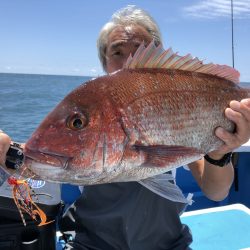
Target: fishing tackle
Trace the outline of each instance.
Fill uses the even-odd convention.
[[[35,195],[34,191],[30,188],[30,186],[26,180],[24,180],[18,179],[12,176],[8,178],[8,183],[13,187],[12,192],[13,197],[21,217],[24,225],[26,226],[25,217],[24,219],[23,212],[25,212],[30,215],[31,218],[36,221],[40,220],[40,222],[37,226],[42,226],[53,222],[55,220],[49,221],[47,221],[47,217],[45,213],[36,205],[32,198],[32,195]]]
[[[36,221],[41,221],[37,226],[42,226],[53,222],[54,221],[47,221],[47,217],[45,213],[37,206],[33,200],[32,196],[36,196],[35,192],[31,188],[27,181],[22,179],[18,179],[13,176],[9,176],[8,181],[9,185],[12,186],[12,193],[14,201],[17,207],[24,225],[26,226],[26,222],[24,217],[23,212],[27,213],[32,219]],[[6,156],[6,160],[5,165],[9,168],[17,170],[22,166],[24,160],[24,156],[23,151],[20,144],[15,142],[12,142]]]

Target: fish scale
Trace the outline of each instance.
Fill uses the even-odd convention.
[[[118,100],[116,104],[124,113],[136,128],[143,138],[144,143],[156,145],[183,145],[193,147],[197,145],[197,136],[199,137],[201,142],[199,144],[203,146],[202,151],[206,152],[209,149],[205,142],[209,145],[212,143],[210,138],[216,139],[211,128],[222,126],[232,132],[233,128],[233,124],[224,118],[223,110],[228,106],[230,100],[240,100],[247,97],[247,93],[238,88],[235,84],[217,77],[206,75],[195,73],[197,74],[188,73],[184,71],[171,70],[171,74],[167,74],[166,70],[152,69],[154,70],[142,69],[128,72],[125,70],[116,76],[116,84],[111,85],[111,90]],[[135,82],[144,82],[144,92],[140,91],[140,85]],[[157,91],[152,87],[156,78],[158,82],[158,86]],[[122,92],[125,86],[129,86],[130,92]],[[131,91],[137,94],[137,98],[131,98]],[[166,121],[163,126],[163,121],[159,122],[159,117]],[[222,100],[218,97],[218,93],[224,96]],[[206,127],[201,123],[206,120]],[[177,123],[182,124],[176,128]],[[194,131],[198,135],[194,137]],[[125,74],[131,77],[124,77]],[[122,81],[126,78],[126,82]],[[207,131],[204,129],[208,127]]]
[[[151,176],[159,174],[200,159],[203,155],[218,148],[223,142],[216,137],[214,133],[215,129],[220,126],[232,132],[235,125],[225,117],[224,113],[231,100],[239,100],[250,97],[249,91],[241,88],[237,84],[239,80],[239,72],[225,65],[209,64],[204,64],[197,58],[192,58],[189,54],[183,57],[179,56],[170,49],[166,50],[160,47],[156,48],[152,42],[146,49],[143,44],[138,49],[134,56],[129,58],[124,68],[114,73],[94,79],[80,86],[66,96],[44,120],[34,132],[25,147],[25,163],[23,167],[29,171],[19,168],[28,178],[31,172],[39,178],[49,181],[82,185],[88,185],[112,182],[141,180]]]

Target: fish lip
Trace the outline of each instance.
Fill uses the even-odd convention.
[[[42,149],[37,150],[33,150],[28,148],[25,148],[25,152],[24,153],[26,158],[43,164],[52,165],[59,167],[62,169],[67,169],[70,161],[73,157],[70,157],[60,153],[50,152],[46,150],[40,150]],[[47,156],[51,157],[55,159],[59,162],[62,164],[59,166],[55,164],[51,163],[46,163],[39,159],[40,158],[35,156],[38,154],[39,154],[46,157]]]
[[[89,175],[89,176],[82,174],[72,174],[73,177],[71,179],[67,178],[61,178],[61,175],[65,175],[63,174],[68,171],[67,170],[60,168],[51,168],[51,170],[60,171],[55,175],[60,177],[58,178],[53,176],[49,174],[50,175],[41,175],[40,172],[44,170],[44,167],[51,166],[45,163],[39,162],[36,160],[35,162],[31,162],[29,169],[28,170],[33,174],[28,176],[30,178],[40,179],[53,182],[60,183],[72,183],[80,185],[88,185],[97,184],[101,181],[99,180],[105,179],[102,175],[102,173],[98,173],[97,175]],[[40,166],[37,170],[37,165],[35,167],[35,169],[33,164],[37,164]],[[53,171],[49,172],[53,174]]]
[[[69,161],[74,157],[65,156],[67,155],[51,152],[50,152],[43,150],[39,150],[39,153],[51,156],[54,158],[58,159],[62,164],[62,169],[67,169],[67,168],[69,164]]]
[[[39,178],[40,174],[33,169],[32,168],[33,164],[32,162],[33,160],[35,164],[36,163],[46,166],[47,165],[55,166],[59,171],[59,167],[61,171],[67,171],[70,161],[74,158],[63,154],[54,152],[50,152],[46,150],[41,149],[37,150],[33,150],[29,148],[26,147],[24,152],[25,156],[25,162],[27,159],[27,169],[30,171]],[[102,178],[102,173],[99,173],[95,175],[91,175],[87,176],[83,174],[76,174],[75,176],[76,178],[72,181],[79,181],[79,185],[81,185],[81,180],[83,177],[86,182],[92,183],[92,179],[93,180],[97,179],[98,180]],[[53,162],[46,162],[46,157],[45,160],[39,158],[39,155],[42,155],[42,158],[47,156],[52,157],[58,161],[61,162],[61,166],[56,165],[58,164],[53,164]],[[66,183],[59,180],[56,180],[53,178],[46,177],[47,179],[48,180],[53,181],[57,181],[60,183]],[[31,161],[31,163],[28,162]],[[89,167],[92,168],[92,166]]]

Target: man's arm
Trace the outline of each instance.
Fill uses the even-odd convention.
[[[209,163],[203,159],[192,163],[188,165],[192,173],[198,184],[203,192],[209,199],[217,201],[223,200],[228,194],[230,188],[233,181],[234,174],[233,169],[233,167],[231,163],[228,164],[223,167],[216,166]]]
[[[215,134],[225,143],[219,149],[208,154],[211,159],[217,160],[221,159],[225,154],[231,152],[240,146],[248,141],[250,137],[250,99],[245,99],[240,102],[234,101],[230,102],[230,107],[225,110],[225,116],[236,124],[236,128],[234,133],[231,133],[222,128],[216,128]],[[233,171],[233,167],[231,163],[228,164],[223,167],[221,167],[211,164],[204,159],[194,162],[188,165],[194,177],[202,190],[207,197],[213,200],[218,201],[224,199],[227,195],[232,184],[234,175]]]

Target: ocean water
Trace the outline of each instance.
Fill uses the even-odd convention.
[[[25,142],[50,110],[51,111],[60,100],[62,100],[65,95],[78,86],[90,79],[90,77],[84,76],[65,76],[45,75],[23,74],[14,74],[0,73],[0,129],[1,129],[11,136],[12,140],[19,142]],[[242,86],[249,87],[250,83],[241,83]]]
[[[0,129],[9,134],[12,140],[19,142],[25,142],[50,110],[51,111],[60,100],[62,100],[65,95],[78,86],[90,79],[90,77],[78,76],[64,76],[46,75],[24,74],[14,74],[0,73]]]

